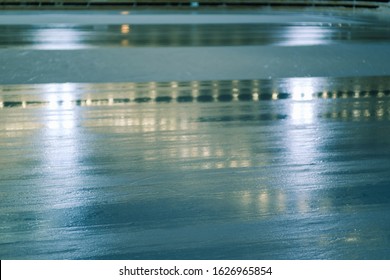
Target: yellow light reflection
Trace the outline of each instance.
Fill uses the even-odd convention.
[[[129,40],[128,39],[124,39],[121,41],[121,45],[124,46],[128,46],[129,44]]]
[[[129,25],[128,24],[125,24],[121,25],[121,33],[124,34],[128,34],[131,30]]]
[[[259,196],[259,202],[264,205],[268,204],[269,200],[269,196],[267,192],[262,192]]]

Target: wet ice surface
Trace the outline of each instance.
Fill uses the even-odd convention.
[[[389,79],[379,77],[363,79],[290,79],[275,81],[220,81],[208,82],[87,85],[33,85],[4,87],[0,129],[1,195],[1,258],[66,259],[347,259],[386,259],[390,257],[390,190],[389,186],[390,150]]]
[[[0,68],[0,258],[5,259],[390,259],[390,137],[390,70],[388,60],[388,34],[386,23],[376,24],[367,20],[313,16],[307,26],[319,28],[304,34],[305,44],[279,45],[295,38],[285,30],[298,24],[297,15],[288,17],[284,26],[277,17],[270,32],[257,33],[252,46],[246,28],[239,24],[235,28],[236,41],[223,32],[222,19],[212,25],[225,35],[215,41],[207,40],[207,28],[201,27],[180,41],[170,34],[153,44],[142,39],[134,49],[119,44],[139,28],[119,22],[115,16],[106,29],[92,31],[91,17],[79,26],[63,27],[66,32],[87,32],[89,40],[87,48],[44,50],[45,43],[55,45],[58,39],[42,40],[40,49],[34,49],[33,34],[50,30],[47,23],[54,18],[41,17],[42,25],[18,26],[14,23],[0,27],[3,31],[14,29],[14,38],[1,31]],[[180,27],[162,27],[158,30],[190,30],[192,22]],[[256,31],[272,18],[267,16],[252,25]],[[115,46],[102,46],[110,35]],[[22,18],[2,17],[0,21],[16,21]],[[201,45],[192,44],[199,34]],[[154,27],[144,26],[140,34]]]

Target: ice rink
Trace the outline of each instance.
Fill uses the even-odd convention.
[[[0,11],[0,259],[390,259],[390,25],[383,12],[342,10],[253,10],[146,11],[64,12]]]

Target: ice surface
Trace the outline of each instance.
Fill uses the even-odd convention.
[[[225,47],[147,48],[104,48],[81,50],[0,50],[0,69],[2,73],[0,80],[1,84],[86,82],[179,81],[200,80],[247,79],[293,77],[316,77],[379,76],[390,75],[390,64],[382,62],[388,55],[390,44],[386,43],[378,44],[342,44],[326,46],[277,47],[273,46]]]
[[[140,47],[136,48],[95,46],[84,49],[33,49],[33,44],[0,49],[0,259],[390,259],[390,178],[389,44],[387,36],[363,42],[356,41],[296,46],[254,46]],[[2,24],[65,22],[96,24],[171,21],[169,17],[146,15],[133,16],[94,13],[65,15],[5,12],[0,17]],[[299,18],[295,13],[277,17],[232,15],[178,17],[186,23],[241,21],[294,22]],[[336,24],[338,28],[348,28],[349,23],[375,27],[378,21],[365,17],[353,21],[321,15],[302,16],[304,20]]]

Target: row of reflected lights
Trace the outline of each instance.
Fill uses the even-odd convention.
[[[106,98],[92,99],[93,98],[79,99],[73,99],[71,94],[67,93],[49,96],[49,100],[41,101],[10,101],[0,100],[0,109],[16,107],[26,108],[31,107],[42,107],[57,108],[61,107],[68,109],[78,106],[108,106],[135,103],[165,103],[176,102],[180,103],[201,102],[224,102],[247,101],[273,100],[290,99],[297,101],[309,101],[313,99],[362,98],[368,98],[372,97],[379,98],[390,96],[390,90],[350,91],[337,91],[329,92],[325,91],[316,93],[300,91],[289,93],[280,92],[262,93],[255,91],[247,93],[240,93],[238,89],[234,88],[232,93],[220,93],[212,89],[208,94],[200,94],[199,90],[192,90],[191,94],[183,95],[177,95],[177,91],[172,91],[170,95],[156,96],[157,94],[155,90],[150,91],[150,96],[128,97],[115,98],[111,96]],[[135,92],[128,94],[134,96]],[[243,90],[245,92],[249,90]]]
[[[351,25],[340,23],[319,23],[315,24],[305,23],[305,24],[281,26],[264,39],[264,30],[268,30],[266,26],[261,26],[252,23],[251,27],[239,25],[232,25],[227,28],[218,26],[214,28],[198,26],[195,30],[192,25],[164,25],[160,26],[156,29],[147,25],[143,25],[137,26],[137,30],[133,30],[131,26],[127,24],[120,25],[119,29],[121,34],[125,36],[119,43],[123,46],[151,44],[153,45],[166,44],[173,45],[200,44],[223,45],[227,43],[237,45],[246,44],[250,42],[255,42],[260,43],[267,42],[272,44],[288,46],[311,45],[318,45],[331,43],[333,39],[338,40],[351,40]],[[52,25],[48,28],[40,29],[34,32],[34,44],[36,48],[49,49],[75,49],[88,47],[89,38],[84,36],[84,31],[74,29],[61,25]],[[98,30],[104,30],[109,27],[106,25],[99,25]],[[338,32],[331,28],[339,28]],[[131,38],[128,34],[132,34]]]

